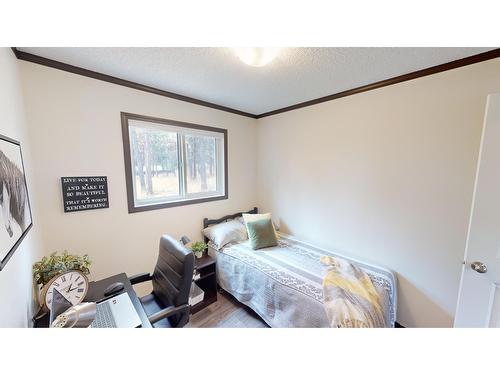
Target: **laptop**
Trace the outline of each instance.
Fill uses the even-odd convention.
[[[125,292],[116,296],[115,296],[97,304],[96,309],[96,316],[94,321],[91,325],[91,328],[132,328],[139,327],[142,323],[128,294]]]

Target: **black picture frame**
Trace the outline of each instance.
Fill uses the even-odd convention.
[[[219,128],[167,119],[142,115],[132,113],[120,112],[121,118],[122,134],[124,155],[125,173],[127,193],[128,213],[134,213],[179,206],[195,204],[228,199],[228,134],[227,129]],[[223,135],[224,149],[224,178],[223,182],[224,186],[224,195],[162,203],[153,204],[142,206],[136,206],[134,202],[133,179],[129,132],[129,120],[136,120],[168,125],[187,128],[221,133]]]
[[[61,177],[61,183],[63,198],[64,213],[68,213],[91,210],[109,208],[109,202],[107,176],[80,176],[76,177]]]
[[[6,136],[0,135],[0,231],[7,232],[9,237],[14,237],[14,231],[11,227],[17,225],[22,232],[12,239],[13,244],[6,243],[6,246],[11,248],[2,248],[3,244],[0,243],[0,271],[2,270],[20,245],[33,225],[32,215],[24,164],[20,142]],[[20,214],[22,218],[27,214],[30,216],[22,223],[18,223],[17,219],[21,210],[15,204],[23,203],[21,208],[24,208],[24,212]],[[19,157],[16,164],[5,152],[16,153],[18,147]],[[7,221],[4,214],[7,210],[5,193],[9,194],[9,220]],[[12,198],[12,192],[16,194]],[[11,207],[13,202],[15,207]],[[15,186],[12,182],[16,182]],[[13,190],[16,186],[17,190]]]

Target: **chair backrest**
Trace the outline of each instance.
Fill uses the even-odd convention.
[[[194,268],[194,255],[192,251],[184,246],[169,235],[163,235],[160,240],[158,260],[152,277],[153,292],[156,298],[166,306],[172,305],[177,306],[188,303]]]

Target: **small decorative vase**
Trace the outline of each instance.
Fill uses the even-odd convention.
[[[203,252],[196,252],[195,254],[196,258],[202,258],[203,256]]]

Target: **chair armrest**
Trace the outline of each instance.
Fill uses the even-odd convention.
[[[148,317],[149,320],[151,324],[153,324],[159,321],[175,314],[185,312],[189,312],[189,307],[191,307],[187,304],[185,304],[177,307],[171,306],[161,310],[155,313]]]
[[[130,277],[129,278],[130,283],[133,285],[144,282],[149,281],[153,278],[152,277],[149,273],[139,273],[141,274],[137,274]]]

